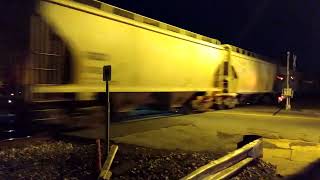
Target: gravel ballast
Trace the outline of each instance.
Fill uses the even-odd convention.
[[[16,145],[4,146],[0,146],[0,179],[96,179],[98,174],[96,166],[96,145],[94,142],[86,143],[76,141],[67,141],[48,140],[44,141],[31,141],[27,143],[20,143]],[[184,176],[203,165],[224,155],[211,152],[193,152],[164,150],[154,149],[124,144],[119,144],[119,148],[111,168],[112,174],[112,179],[178,179]],[[260,160],[252,163],[236,176],[232,179],[272,179],[275,175],[275,167]]]

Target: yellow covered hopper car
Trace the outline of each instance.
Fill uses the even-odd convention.
[[[23,72],[20,76],[20,85],[29,87],[24,99],[33,104],[55,102],[98,102],[103,103],[105,87],[102,77],[102,66],[107,65],[112,65],[112,79],[110,83],[111,100],[113,111],[124,112],[141,105],[150,105],[167,109],[183,107],[203,111],[216,104],[219,108],[228,107],[234,107],[239,101],[238,96],[244,94],[266,94],[273,93],[273,88],[276,71],[276,65],[262,60],[260,56],[256,54],[231,45],[222,45],[219,40],[214,39],[198,34],[103,3],[97,1],[57,0],[42,0],[37,3],[30,15],[28,45],[24,55],[19,57],[23,65]],[[17,64],[13,64],[12,68],[18,68]]]

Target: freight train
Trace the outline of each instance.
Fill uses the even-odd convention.
[[[101,2],[90,0],[40,0],[26,5],[16,21],[8,24],[13,27],[6,32],[3,39],[18,42],[19,46],[11,45],[1,45],[2,62],[1,67],[2,94],[7,104],[13,104],[16,100],[34,108],[49,108],[53,106],[58,106],[63,109],[71,110],[77,107],[92,106],[105,103],[105,85],[102,79],[102,70],[104,65],[112,65],[112,78],[110,82],[110,94],[112,112],[127,112],[139,106],[147,106],[169,110],[196,111],[205,111],[213,106],[221,109],[234,107],[238,104],[251,101],[273,99],[278,90],[275,89],[277,83],[283,82],[277,78],[279,66],[272,60],[257,54],[229,44],[221,44],[220,41],[109,5]]]

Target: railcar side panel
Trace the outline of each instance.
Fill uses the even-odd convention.
[[[110,84],[111,92],[165,92],[208,91],[220,90],[213,86],[215,72],[225,57],[225,51],[219,46],[197,40],[193,41],[180,35],[175,35],[164,30],[152,28],[123,18],[118,18],[102,11],[98,16],[95,12],[89,13],[77,6],[70,8],[74,3],[70,2],[65,6],[48,2],[42,2],[40,8],[42,15],[55,32],[63,38],[72,51],[72,54],[75,67],[75,84],[80,85],[77,89],[90,86],[91,91],[96,92],[104,92],[104,86],[101,73],[103,65],[112,64],[112,80]]]
[[[233,78],[234,83],[232,85],[231,89],[235,92],[241,94],[246,93],[250,94],[259,93],[269,93],[273,92],[274,81],[276,74],[276,65],[247,56],[237,53],[233,52],[230,65],[233,67],[237,77],[237,79]]]

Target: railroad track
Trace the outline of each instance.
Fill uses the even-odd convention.
[[[49,109],[47,110],[42,110],[38,112],[44,113],[42,119],[40,115],[34,119],[29,131],[21,133],[19,130],[12,127],[8,127],[0,131],[0,143],[15,141],[21,141],[26,140],[30,138],[32,139],[36,136],[41,136],[45,133],[49,136],[56,135],[60,132],[71,131],[81,127],[85,128],[86,123],[88,123],[86,120],[90,119],[91,116],[90,111],[71,115],[69,120],[65,119],[58,121],[61,117],[55,115],[60,112],[56,109]],[[181,115],[176,113],[170,112],[154,112],[148,113],[148,111],[142,113],[138,113],[126,116],[114,122],[115,123],[121,123],[139,121],[144,120],[148,120],[160,118]],[[81,121],[85,123],[81,125],[71,123],[77,123],[82,122]],[[104,116],[99,117],[104,121]],[[53,123],[51,122],[60,121],[57,123]]]
[[[234,175],[251,162],[256,159],[262,157],[262,139],[257,139],[232,152],[199,168],[182,178],[183,180],[206,179],[225,179],[230,177]],[[7,146],[21,144],[27,144],[28,142],[41,141],[48,141],[52,139],[48,136],[25,136],[23,137],[9,138],[0,141],[1,145]],[[134,120],[138,120],[142,118],[146,119],[150,119],[162,117],[167,116],[177,115],[179,114],[167,113],[156,113],[154,114],[144,114],[135,116],[131,116],[127,121]]]
[[[255,140],[232,152],[199,168],[182,178],[182,180],[196,180],[201,179],[205,180],[214,179],[212,180],[226,179],[231,177],[237,173],[243,168],[251,162],[256,159],[262,157],[263,153],[262,138]]]
[[[21,147],[32,144],[37,144],[39,142],[49,141],[53,139],[52,138],[48,136],[23,136],[25,137],[8,138],[0,141],[1,148],[2,147],[7,147],[5,148],[12,147]]]
[[[26,136],[24,137],[12,137],[4,139],[0,141],[1,145],[3,145],[7,143],[11,143],[13,141],[17,142],[18,141],[25,141],[33,137],[29,136]]]
[[[76,113],[71,114],[63,116],[58,114],[62,112],[57,109],[52,109],[40,110],[36,112],[41,115],[39,117],[39,115],[35,118],[34,118],[33,122],[40,123],[44,123],[48,122],[48,123],[52,122],[59,121],[59,119],[63,118],[65,119],[60,122],[65,122],[69,121],[64,117],[68,117],[71,123],[72,120],[76,120],[84,122],[89,119],[91,123],[92,118],[91,118],[94,114],[94,116],[99,115],[96,117],[94,117],[99,119],[99,121],[104,122],[105,118],[103,110],[100,109],[95,111],[88,108],[87,109],[83,108],[83,110]],[[178,112],[168,111],[160,111],[145,109],[147,110],[138,110],[130,112],[131,113],[123,114],[119,113],[116,117],[112,118],[111,123],[118,123],[131,122],[145,120],[157,119],[160,118],[176,116],[179,116],[184,115]]]

